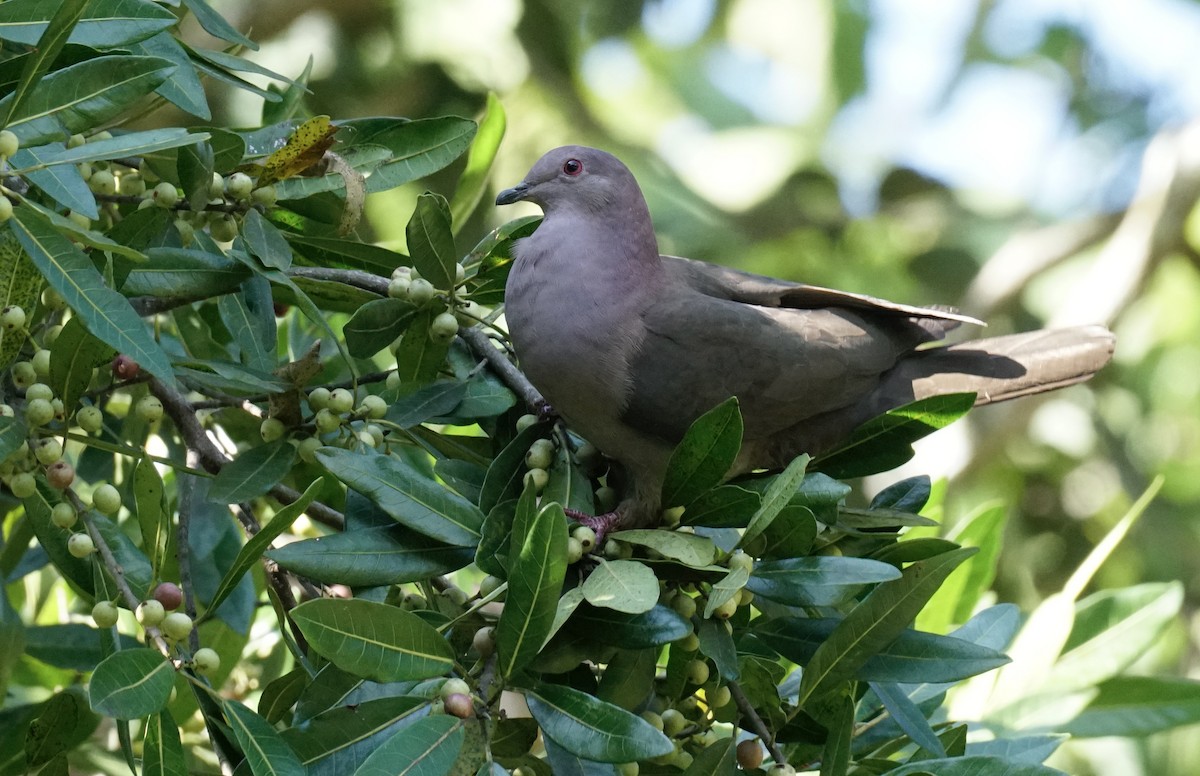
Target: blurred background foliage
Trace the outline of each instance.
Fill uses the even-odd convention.
[[[1144,661],[1145,669],[1197,676],[1200,472],[1200,86],[1200,3],[1175,0],[1110,3],[1061,0],[657,0],[610,3],[579,0],[226,0],[213,5],[263,45],[246,56],[283,74],[298,75],[312,56],[308,111],[341,119],[373,115],[479,115],[490,90],[501,97],[509,127],[496,169],[496,188],[515,183],[546,149],[570,142],[602,147],[624,158],[643,184],[665,251],[916,304],[952,303],[991,322],[990,333],[1078,322],[1106,322],[1119,334],[1116,362],[1086,387],[981,412],[923,442],[911,469],[947,479],[942,515],[947,524],[997,499],[1008,513],[995,597],[1031,608],[1057,589],[1156,474],[1167,477],[1158,500],[1096,577],[1097,588],[1180,579],[1186,588],[1185,615]],[[1073,773],[1200,773],[1200,739],[1194,726],[1139,742],[1095,740],[1067,750]],[[404,219],[420,191],[415,187],[372,195],[367,226],[385,244],[402,245]],[[212,82],[213,123],[247,127],[260,121],[261,101]],[[463,246],[513,214],[483,207],[463,230]],[[147,120],[169,125],[189,119],[160,112]],[[448,189],[459,169],[442,173]],[[884,483],[865,482],[866,496]]]

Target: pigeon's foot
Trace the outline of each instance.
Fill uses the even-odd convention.
[[[537,418],[541,422],[557,420],[559,416],[552,405],[544,399],[541,399],[534,408]]]
[[[613,511],[597,515],[592,515],[573,509],[564,509],[566,516],[579,524],[592,529],[596,537],[596,548],[602,548],[608,531],[619,530],[622,526],[623,515],[617,511]]]

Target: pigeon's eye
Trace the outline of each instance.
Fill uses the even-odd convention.
[[[571,158],[564,163],[562,169],[565,174],[572,176],[578,176],[583,170],[583,164],[577,159]]]

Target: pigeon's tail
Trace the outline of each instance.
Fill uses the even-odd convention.
[[[916,400],[958,392],[976,392],[978,406],[1062,388],[1088,379],[1111,360],[1115,345],[1115,336],[1103,326],[1093,325],[1059,329],[1050,329],[977,340],[919,351],[903,359],[884,376],[883,383],[873,396],[876,412],[882,412]]]

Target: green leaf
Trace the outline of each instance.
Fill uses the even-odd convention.
[[[469,150],[465,167],[459,177],[450,206],[454,234],[459,234],[468,217],[474,212],[485,190],[495,157],[506,129],[506,115],[502,104],[494,93],[488,92],[485,112]]]
[[[629,710],[639,710],[654,691],[657,657],[656,650],[652,649],[618,650],[605,667],[595,695],[600,699]]]
[[[310,484],[297,500],[279,509],[269,523],[245,543],[239,551],[237,557],[226,572],[211,599],[201,622],[217,611],[220,606],[237,587],[245,573],[258,563],[273,540],[286,531],[314,500],[323,487],[323,480],[319,479]]]
[[[69,38],[76,25],[87,9],[90,0],[63,0],[53,12],[33,49],[29,54],[6,112],[0,124],[6,126],[43,75],[47,72]],[[12,15],[14,9],[10,6],[0,9],[0,22],[6,14]],[[23,3],[32,13],[38,4],[27,1]],[[0,23],[0,37],[7,37],[7,32]],[[47,10],[44,5],[37,9],[43,12]],[[23,4],[18,3],[18,12]]]
[[[214,167],[214,151],[206,136],[191,138],[191,142],[180,148],[176,156],[176,171],[180,185],[184,192],[184,197],[193,211],[201,212],[211,199],[210,191],[213,183]]]
[[[980,552],[966,562],[949,577],[918,617],[917,624],[920,629],[943,633],[954,625],[968,620],[981,598],[987,594],[995,577],[1000,552],[1004,544],[1004,527],[1007,520],[1007,508],[1001,503],[984,504],[957,524],[949,537],[962,546],[980,547]]]
[[[927,560],[914,563],[904,570],[900,579],[882,583],[848,614],[816,651],[803,672],[797,704],[802,706],[808,699],[818,696],[840,682],[853,677],[868,659],[894,642],[906,629],[924,605],[954,568],[976,552],[975,548],[963,548]]]
[[[702,619],[697,627],[697,632],[700,642],[700,652],[712,659],[721,677],[725,680],[738,680],[740,673],[737,663],[737,649],[732,636],[727,630],[724,622],[712,619]]]
[[[91,597],[93,589],[92,564],[91,559],[79,559],[69,554],[61,530],[51,522],[51,508],[40,491],[22,500],[22,504],[40,545],[45,551],[59,573],[76,588]],[[24,442],[24,434],[28,432],[23,423],[10,418],[0,418],[4,423],[0,437],[8,443],[18,431],[22,433],[21,442]]]
[[[113,159],[125,156],[140,156],[163,150],[182,147],[179,153],[181,159],[191,144],[205,145],[210,136],[204,132],[193,132],[183,128],[162,128],[124,133],[108,139],[94,140],[74,148],[67,148],[46,159],[40,166],[45,167]],[[205,198],[201,206],[208,202],[206,181]],[[26,174],[27,170],[13,170],[19,174]]]
[[[430,701],[426,698],[414,696],[376,698],[353,705],[337,705],[298,725],[285,729],[281,735],[309,770],[310,776],[345,773],[351,771],[397,730],[412,722],[412,718],[425,715]],[[307,685],[307,674],[299,668],[298,681]]]
[[[1099,691],[1082,712],[1063,725],[1062,731],[1079,737],[1123,736],[1144,736],[1200,721],[1200,682],[1190,679],[1161,677],[1117,676],[1099,684]]]
[[[862,425],[836,450],[822,456],[814,462],[814,467],[837,479],[846,479],[895,469],[913,457],[912,443],[948,425],[966,414],[974,405],[976,397],[972,392],[931,397],[917,401],[886,413]]]
[[[928,501],[932,490],[931,480],[928,475],[919,475],[902,480],[883,489],[872,500],[870,508],[874,509],[881,508],[918,514]]]
[[[19,449],[28,440],[28,429],[24,422],[15,417],[0,416],[0,461],[5,460]]]
[[[355,145],[376,145],[386,147],[393,154],[387,162],[375,170],[367,182],[368,194],[396,187],[427,176],[447,166],[458,158],[468,149],[476,131],[475,121],[452,116],[447,117],[416,120],[385,118],[356,119],[340,123],[341,127],[352,128],[350,134]]]
[[[407,244],[413,264],[417,271],[437,289],[448,290],[453,288],[458,255],[454,245],[449,207],[443,196],[427,192],[419,197],[415,208],[406,228]]]
[[[221,703],[230,727],[245,755],[253,776],[305,776],[306,769],[276,730],[261,717],[239,702],[227,700]]]
[[[317,452],[317,458],[329,471],[349,486],[366,496],[396,521],[426,535],[451,545],[472,546],[478,543],[484,516],[478,507],[429,478],[404,459],[371,451],[357,452],[331,447],[322,447]]]
[[[75,407],[91,382],[95,368],[110,361],[116,354],[115,350],[91,334],[78,318],[71,318],[63,327],[59,335],[50,348],[50,368],[49,383],[66,407]]]
[[[11,230],[0,230],[0,302],[5,306],[16,305],[30,313],[37,307],[42,284],[42,278]],[[8,331],[0,327],[0,368],[5,368],[17,358],[27,341],[27,336],[23,330]]]
[[[285,238],[291,243],[295,254],[318,266],[335,266],[361,270],[386,277],[399,266],[411,266],[411,262],[405,254],[367,243],[337,238],[294,233],[284,232]]]
[[[749,572],[743,568],[730,569],[718,582],[713,584],[708,596],[702,616],[706,619],[711,617],[717,608],[737,596],[746,585],[749,577]]]
[[[25,176],[31,184],[64,208],[94,219],[99,217],[99,210],[93,193],[77,168],[72,165],[49,165],[65,148],[63,143],[55,142],[28,148],[21,148],[10,159],[12,165],[28,169]],[[72,231],[91,232],[60,216],[63,221],[72,225]],[[26,205],[34,205],[29,199],[24,199]]]
[[[143,748],[142,771],[143,776],[188,776],[188,771],[177,723],[172,718],[168,710],[164,709],[150,717],[146,724]]]
[[[388,298],[374,300],[359,307],[343,328],[343,333],[349,353],[358,358],[369,358],[385,348],[406,331],[417,312],[415,306],[406,300]]]
[[[735,736],[722,738],[711,744],[695,756],[692,763],[684,773],[684,776],[728,776],[737,773],[736,764],[736,747],[737,741]]]
[[[834,697],[825,709],[826,712],[821,719],[829,731],[822,750],[820,776],[845,776],[849,771],[852,760],[851,750],[855,732],[855,703],[847,689]]]
[[[102,661],[93,672],[89,685],[89,698],[91,706],[97,712],[120,719],[136,719],[159,711],[165,707],[174,683],[175,672],[173,664],[156,650],[147,648],[120,650]]]
[[[247,367],[269,375],[277,366],[276,348],[277,330],[269,281],[260,276],[254,276],[243,283],[237,294],[225,294],[217,302],[222,321],[236,343],[240,362]]]
[[[526,698],[530,711],[545,735],[567,751],[585,759],[599,762],[620,763],[661,756],[672,751],[673,745],[668,738],[640,717],[568,686],[541,684],[537,690],[528,692]]]
[[[685,506],[709,489],[719,484],[733,464],[740,449],[743,427],[737,399],[731,397],[699,418],[693,423],[671,455],[662,488],[662,502],[664,507]]]
[[[128,109],[131,103],[152,91],[163,82],[175,66],[167,60],[154,57],[120,56],[102,56],[66,67],[44,77],[6,127],[18,135],[23,145],[31,146],[62,139],[63,133],[76,133],[97,125]],[[0,114],[5,112],[13,98],[11,94],[0,101]]]
[[[915,743],[934,756],[944,758],[947,754],[945,748],[931,727],[929,721],[916,704],[894,683],[871,682],[870,686],[901,730]]]
[[[160,569],[163,554],[166,550],[172,526],[171,514],[165,507],[163,482],[154,463],[148,458],[141,458],[134,467],[133,476],[134,509],[141,534],[141,544],[149,558],[153,570]]]
[[[543,500],[557,502],[566,508],[577,510],[586,514],[595,514],[595,506],[593,492],[590,480],[573,461],[571,453],[566,445],[560,445],[555,450],[549,471],[549,480],[541,495]]]
[[[780,474],[775,476],[766,490],[762,495],[759,509],[754,514],[739,543],[739,547],[745,547],[768,529],[779,514],[783,511],[804,481],[810,457],[806,454],[795,458]]]
[[[240,33],[234,28],[204,0],[182,0],[185,7],[190,10],[205,31],[216,38],[240,46],[257,51],[259,46],[253,41]]]
[[[54,695],[41,705],[38,717],[29,724],[25,742],[24,752],[26,763],[32,773],[35,766],[40,766],[64,755],[94,731],[99,720],[87,709],[87,703],[80,694],[68,690]],[[44,768],[37,773],[46,774],[52,771]]]
[[[87,257],[40,215],[22,205],[18,207],[11,222],[14,233],[49,284],[63,297],[94,335],[119,351],[132,357],[145,370],[169,385],[175,385],[174,372],[164,352],[151,335],[146,324],[134,311],[125,297],[104,285],[100,275]]]
[[[755,565],[746,588],[755,594],[776,602],[796,606],[835,606],[845,601],[864,586],[899,578],[902,573],[892,565],[862,558],[827,556],[812,556],[761,562]]]
[[[501,676],[512,677],[531,662],[540,650],[552,627],[566,572],[567,540],[566,518],[560,505],[553,503],[537,510],[533,490],[530,486],[520,497],[513,526],[509,554],[508,594],[496,630],[498,661],[497,666]]]
[[[296,449],[287,439],[281,439],[274,442],[258,445],[243,452],[224,466],[214,479],[209,490],[209,498],[217,503],[230,504],[249,500],[266,492],[286,475],[296,458]]]
[[[362,678],[383,682],[430,678],[447,674],[453,668],[454,654],[450,646],[435,629],[416,615],[392,606],[359,599],[317,599],[302,604],[292,610],[292,617],[315,651],[343,670]]]
[[[549,423],[536,423],[517,434],[492,461],[488,468],[482,488],[479,502],[480,508],[486,512],[491,512],[501,502],[516,498],[521,494],[523,477],[526,470],[524,458],[532,443],[537,439],[546,437],[549,432]]]
[[[663,556],[693,567],[707,567],[715,561],[716,548],[711,539],[703,536],[675,531],[648,529],[624,530],[610,534],[610,538],[653,549]]]
[[[292,253],[290,245],[276,226],[267,220],[257,210],[250,208],[243,219],[242,236],[251,254],[255,256],[266,266],[285,271],[292,265]]]
[[[251,274],[250,269],[243,264],[226,256],[203,251],[178,248],[151,248],[146,253],[148,260],[133,267],[127,276],[122,287],[123,293],[129,296],[141,295],[168,298],[193,299],[220,296],[236,290]]]
[[[691,623],[669,607],[659,604],[646,612],[633,615],[587,606],[581,607],[569,621],[567,626],[573,632],[582,634],[598,643],[628,649],[637,649],[657,647],[683,638],[693,631]]]
[[[631,614],[636,614],[648,611],[658,603],[659,589],[658,580],[653,571],[641,562],[630,560],[618,560],[608,561],[598,558],[598,564],[589,575],[582,586],[584,597],[590,604]]]
[[[130,54],[157,57],[171,61],[177,68],[154,90],[158,95],[171,102],[182,110],[207,121],[212,117],[203,85],[185,50],[168,30],[129,46]]]
[[[438,380],[399,397],[396,401],[391,403],[385,417],[389,421],[405,429],[411,428],[433,418],[449,414],[458,406],[466,393],[466,384],[455,380]]]
[[[731,484],[718,486],[704,493],[688,505],[682,517],[682,524],[717,528],[726,527],[742,528],[747,526],[751,518],[761,505],[760,494],[735,485]]]
[[[169,10],[147,0],[91,0],[83,12],[80,21],[72,27],[58,17],[56,4],[37,0],[8,0],[0,10],[0,38],[31,46],[48,43],[43,38],[52,21],[60,30],[69,31],[69,37],[57,43],[59,47],[66,42],[97,48],[116,48],[138,41],[174,25],[177,20]]]
[[[446,545],[401,525],[392,526],[360,530],[293,542],[266,553],[267,557],[289,571],[325,584],[342,584],[355,587],[397,584],[419,581],[465,567],[473,560],[473,548]]]
[[[450,342],[434,342],[428,334],[434,315],[433,310],[425,309],[416,313],[402,337],[400,344],[395,351],[397,367],[396,371],[401,382],[426,382],[435,378],[440,371],[450,347]]]
[[[376,749],[354,772],[354,776],[445,776],[449,774],[463,746],[464,730],[461,721],[449,716],[441,716],[422,719],[398,732]]]
[[[1014,763],[998,757],[980,756],[964,756],[966,757],[922,760],[888,771],[888,776],[925,776],[930,773],[939,776],[1065,776],[1064,772],[1046,766],[1035,764]]]

